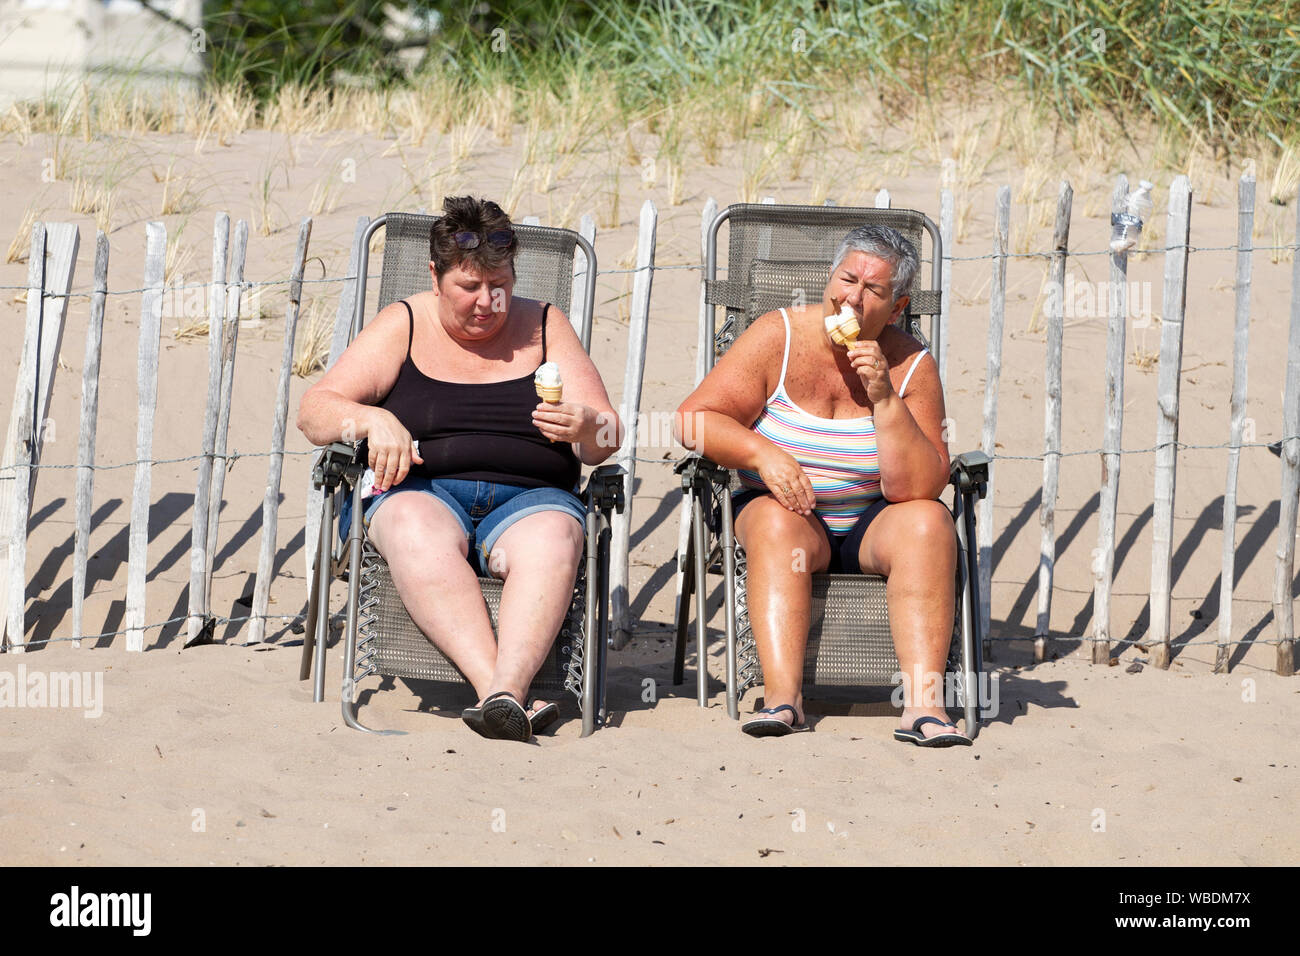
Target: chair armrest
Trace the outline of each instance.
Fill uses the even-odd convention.
[[[590,498],[597,509],[607,515],[613,511],[622,513],[625,507],[627,470],[619,465],[609,464],[597,467],[589,476],[584,496]]]
[[[357,458],[360,442],[352,443],[339,441],[321,449],[312,469],[312,486],[333,491],[345,480],[352,484],[358,479],[364,470]]]
[[[691,452],[674,465],[674,472],[680,475],[683,491],[688,493],[700,485],[712,483],[726,487],[730,478],[728,470],[696,452]]]
[[[958,493],[974,493],[981,499],[985,494],[989,475],[988,470],[992,459],[981,451],[971,451],[959,455],[951,460],[949,481]]]

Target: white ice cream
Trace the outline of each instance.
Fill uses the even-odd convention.
[[[561,387],[562,383],[559,369],[556,363],[548,361],[542,364],[535,373],[535,387],[554,388]]]
[[[845,322],[851,319],[856,319],[856,315],[851,307],[846,303],[842,305],[838,314],[829,315],[824,318],[824,323],[825,329],[828,333],[837,328]]]

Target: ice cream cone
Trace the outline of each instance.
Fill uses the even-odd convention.
[[[835,331],[838,335],[838,342],[848,347],[854,345],[860,333],[860,326],[856,318],[851,318],[838,325]]]
[[[860,333],[860,325],[852,309],[847,303],[842,304],[834,297],[831,301],[836,312],[823,317],[826,333],[836,345],[850,346],[855,343]]]
[[[560,403],[562,399],[563,386],[548,387],[537,385],[536,389],[538,396],[544,401],[550,403]]]

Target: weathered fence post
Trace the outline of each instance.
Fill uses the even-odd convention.
[[[622,648],[632,636],[633,626],[630,617],[630,587],[629,548],[635,478],[637,439],[637,419],[640,405],[656,244],[657,211],[652,201],[646,200],[641,210],[634,284],[621,413],[625,430],[624,440],[616,461],[625,470],[625,508],[611,516],[611,547],[610,570],[612,637],[614,648]]]
[[[1006,278],[1010,209],[1010,188],[1004,185],[997,192],[992,282],[990,298],[990,320],[988,332],[988,357],[983,409],[982,450],[990,459],[994,457],[1005,306]],[[991,590],[994,484],[997,464],[991,463],[986,494],[980,502],[977,529],[981,606],[980,632],[986,658],[992,659],[992,647],[990,637],[992,596]]]
[[[954,204],[953,195],[950,189],[944,188],[940,194],[940,217],[939,230],[944,253],[944,259],[941,282],[941,318],[939,340],[939,373],[942,386],[946,386],[946,377],[950,340],[951,290],[954,243],[953,228]]]
[[[685,598],[687,575],[693,573],[693,569],[683,558],[687,555],[691,536],[692,507],[690,496],[683,494],[679,515],[676,568],[674,575],[674,608],[678,627],[684,627],[689,614],[688,603]],[[697,351],[694,383],[697,387],[707,373],[714,344],[713,319],[713,305],[709,305],[704,275],[700,285]],[[701,263],[706,262],[709,228],[718,213],[717,201],[710,195],[703,209],[700,223]]]
[[[74,646],[79,647],[82,634],[90,523],[92,512],[98,402],[98,389],[110,248],[107,236],[99,231],[96,238],[96,252],[90,314],[87,328],[82,383],[82,393],[76,488],[72,609]]]
[[[1053,249],[1046,307],[1047,329],[1045,356],[1045,430],[1042,498],[1040,512],[1041,533],[1034,657],[1037,662],[1045,660],[1050,623],[1055,555],[1055,509],[1058,493],[1061,445],[1062,405],[1062,367],[1065,275],[1068,252],[1070,222],[1072,210],[1072,188],[1067,180],[1060,183],[1053,236]]]
[[[294,360],[294,344],[301,307],[303,276],[313,220],[308,216],[301,221],[289,288],[289,300],[286,308],[283,350],[277,389],[267,479],[267,488],[263,503],[261,539],[250,620],[249,643],[260,643],[264,640],[270,586],[273,578],[278,524],[278,513],[290,385]]]
[[[1102,477],[1099,506],[1099,530],[1098,547],[1094,550],[1092,568],[1094,576],[1093,664],[1107,663],[1110,655],[1110,593],[1113,574],[1117,503],[1121,457],[1125,348],[1127,313],[1127,267],[1128,251],[1111,252],[1110,261],[1109,310],[1106,369],[1106,418],[1103,438]],[[1127,210],[1128,181],[1122,173],[1117,179],[1112,196],[1112,216]]]
[[[222,326],[222,345],[221,386],[213,458],[212,484],[208,506],[204,582],[204,608],[211,608],[211,592],[216,554],[219,542],[219,521],[227,462],[227,440],[233,391],[233,377],[242,302],[242,293],[248,236],[248,223],[242,219],[237,221],[225,297],[226,312]]]
[[[1186,176],[1178,176],[1170,186],[1161,327],[1161,351],[1159,364],[1153,517],[1150,638],[1155,642],[1151,655],[1153,665],[1166,670],[1170,665],[1172,550],[1181,371],[1183,348],[1191,195],[1190,185]]]
[[[147,611],[146,590],[148,523],[151,502],[152,440],[156,407],[161,330],[161,318],[167,236],[165,224],[149,221],[146,225],[147,241],[138,343],[138,403],[136,458],[129,537],[128,572],[125,620],[128,652],[143,651]]]
[[[1291,315],[1283,415],[1282,468],[1282,484],[1273,608],[1278,638],[1276,670],[1279,675],[1291,676],[1295,671],[1293,601],[1292,586],[1297,526],[1297,500],[1300,495],[1300,248],[1293,256]],[[1300,203],[1296,203],[1296,241],[1300,246]]]
[[[33,224],[26,309],[26,320],[19,371],[0,471],[0,479],[11,480],[0,514],[0,624],[14,653],[23,651],[25,639],[26,533],[47,427],[53,424],[47,416],[68,307],[68,299],[79,243],[79,230],[70,224],[40,222]]]
[[[208,517],[214,464],[213,460],[218,417],[221,380],[222,334],[225,309],[229,227],[229,215],[223,212],[215,215],[213,231],[212,276],[208,297],[209,343],[209,362],[204,424],[192,523],[189,598],[189,611],[185,646],[212,639],[212,628],[205,574],[208,548]]]
[[[1218,628],[1219,635],[1214,668],[1214,673],[1226,673],[1229,668],[1235,564],[1238,465],[1244,427],[1244,417],[1247,389],[1247,356],[1249,329],[1253,242],[1252,238],[1255,200],[1255,177],[1252,169],[1243,173],[1239,183],[1239,196],[1235,300],[1234,354],[1228,467],[1223,510],[1222,566]]]

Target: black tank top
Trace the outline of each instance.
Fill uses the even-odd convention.
[[[410,304],[404,301],[410,323],[407,354],[392,388],[378,406],[391,412],[418,443],[423,465],[412,464],[411,474],[423,477],[486,481],[529,487],[556,487],[570,492],[577,487],[581,467],[568,442],[550,442],[533,424],[531,414],[538,403],[533,374],[499,383],[451,383],[430,378],[418,370],[411,357],[414,319]],[[546,321],[549,305],[544,306],[542,316],[542,361],[546,362]]]

